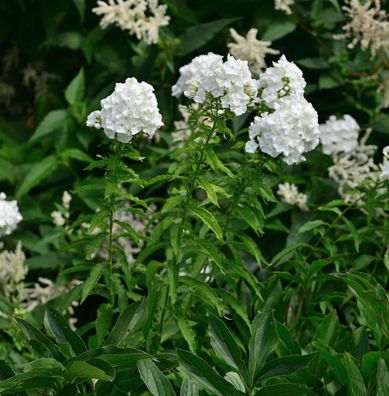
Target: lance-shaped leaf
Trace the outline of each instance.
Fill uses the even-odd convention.
[[[137,367],[141,378],[147,387],[150,392],[153,396],[175,396],[175,394],[171,384],[151,359],[145,359],[137,362]]]

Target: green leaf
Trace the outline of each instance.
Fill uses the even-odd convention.
[[[197,25],[187,28],[185,32],[179,37],[180,41],[180,45],[178,49],[178,54],[182,56],[186,55],[195,50],[205,45],[209,41],[220,31],[225,27],[229,25],[235,21],[240,18],[227,18]]]
[[[312,230],[323,225],[328,225],[327,223],[321,220],[312,220],[314,221],[309,221],[304,224],[299,228],[298,232],[301,233],[307,232]]]
[[[265,32],[262,37],[262,40],[267,41],[274,41],[279,39],[294,31],[296,29],[296,25],[294,22],[286,20],[282,20],[278,21],[272,21],[272,22]]]
[[[199,396],[199,388],[197,384],[193,382],[187,377],[185,377],[182,383],[180,391],[180,396]]]
[[[15,318],[18,325],[26,336],[30,341],[36,341],[45,346],[50,353],[52,357],[61,362],[65,360],[65,356],[61,353],[59,349],[51,339],[44,334],[37,328],[33,325],[19,318]]]
[[[86,351],[86,347],[83,341],[79,335],[75,332],[70,329],[68,322],[58,311],[51,307],[46,307],[45,321],[52,332],[55,336],[59,343],[68,343],[71,347],[73,351],[76,355],[80,354]]]
[[[314,354],[308,355],[296,355],[286,356],[274,359],[264,365],[257,375],[255,382],[259,383],[263,381],[268,378],[285,376],[292,373],[296,371],[304,368],[313,360]]]
[[[333,346],[337,338],[340,328],[339,322],[337,314],[335,310],[334,310],[322,320],[315,334],[315,339],[319,341],[322,345],[327,346]]]
[[[353,223],[349,220],[347,218],[343,217],[343,221],[344,221],[347,227],[353,238],[354,244],[355,249],[357,253],[359,253],[360,239],[360,237],[358,231],[355,227]]]
[[[389,372],[385,362],[384,359],[380,359],[378,363],[377,374],[377,391],[376,396],[385,396],[389,395]]]
[[[238,391],[228,382],[213,370],[204,360],[189,352],[178,349],[178,355],[180,364],[187,376],[201,387],[219,396],[223,396],[227,394],[231,396],[244,395]]]
[[[188,211],[193,217],[197,218],[210,228],[214,233],[216,236],[218,240],[222,241],[223,239],[222,231],[218,222],[214,216],[213,214],[203,207],[191,205],[188,209]]]
[[[342,361],[346,370],[347,374],[347,382],[348,386],[349,394],[355,396],[366,396],[367,393],[362,374],[356,364],[353,357],[347,352],[342,356]]]
[[[107,344],[119,345],[120,343],[124,342],[126,337],[138,326],[140,326],[142,322],[145,318],[145,300],[143,300],[139,303],[135,303],[127,307],[120,315],[107,341]]]
[[[241,233],[237,235],[241,241],[246,249],[246,251],[255,257],[260,268],[262,268],[262,263],[266,264],[267,263],[260,250],[257,243],[250,237],[247,234]]]
[[[22,182],[16,194],[16,198],[20,198],[29,192],[33,188],[46,178],[57,169],[59,163],[57,159],[54,155],[51,155],[36,163],[32,164],[28,172]]]
[[[233,178],[234,176],[232,172],[228,169],[218,157],[214,151],[212,147],[207,147],[205,150],[205,158],[208,164],[214,172],[218,173],[218,171],[221,171],[228,175],[229,177]]]
[[[153,396],[175,396],[175,393],[170,383],[159,369],[153,362],[151,359],[145,359],[137,362],[137,367],[141,378],[147,387],[150,392]]]
[[[99,280],[104,269],[104,264],[99,264],[95,265],[92,269],[89,275],[83,284],[82,293],[81,303],[83,303],[85,300],[90,294],[96,286]]]
[[[80,360],[72,361],[67,367],[69,376],[72,382],[80,382],[84,379],[93,379],[105,381],[112,381],[115,376],[115,372],[112,366],[107,362],[101,359],[91,359],[87,361],[78,361]]]
[[[219,299],[217,295],[213,289],[205,283],[189,277],[181,276],[180,279],[181,282],[192,288],[196,291],[196,296],[204,301],[208,305],[213,308],[217,309],[220,314],[223,314],[224,308]]]
[[[241,373],[245,379],[247,375],[247,370],[243,362],[240,349],[233,335],[229,329],[222,320],[220,320],[215,314],[209,313],[209,328],[211,344],[212,347],[219,356],[220,358],[224,360],[227,364],[236,369]]]
[[[63,127],[68,118],[68,112],[64,109],[60,109],[58,110],[53,110],[46,114],[46,115],[40,123],[34,133],[30,138],[30,142],[34,142],[41,138],[50,134]]]
[[[249,343],[249,370],[250,384],[253,385],[258,372],[265,363],[268,357],[277,346],[279,339],[273,314],[272,312],[262,312],[256,316],[251,326],[251,335]]]
[[[196,334],[192,327],[190,326],[189,322],[185,316],[177,313],[176,311],[174,315],[175,316],[177,323],[184,338],[188,345],[190,350],[192,353],[196,353],[197,347]]]
[[[1,360],[0,361],[0,381],[2,381],[13,376],[14,374],[14,373],[10,367],[9,367],[5,361]]]
[[[96,327],[97,342],[99,346],[102,344],[104,339],[112,327],[112,321],[113,309],[111,304],[101,304],[97,311],[97,315],[95,323]]]
[[[81,68],[77,75],[74,78],[67,87],[65,91],[65,98],[70,105],[75,105],[76,103],[80,103],[83,99],[84,98],[85,86],[85,81],[84,72],[83,68]]]
[[[72,148],[64,150],[61,154],[61,156],[66,159],[74,159],[80,161],[89,163],[93,161],[93,159],[86,153],[78,149]]]
[[[196,239],[194,242],[194,247],[211,259],[219,268],[222,268],[222,262],[220,254],[217,248],[209,241],[205,239]]]
[[[262,387],[259,391],[255,393],[255,396],[303,396],[311,394],[309,390],[305,385],[301,385],[292,383],[286,384],[279,384]]]
[[[84,21],[85,13],[86,4],[85,6],[85,0],[73,0],[73,2],[75,5],[80,16],[81,23],[82,22]]]
[[[294,62],[297,63],[297,64],[310,69],[324,69],[329,68],[329,64],[328,63],[325,59],[321,58],[304,58],[306,59],[301,59]]]

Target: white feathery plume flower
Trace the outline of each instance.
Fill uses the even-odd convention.
[[[346,114],[341,118],[337,119],[333,114],[326,122],[327,123],[319,125],[320,133],[320,141],[322,145],[324,153],[328,155],[341,152],[349,152],[355,149],[358,145],[358,139],[360,128],[356,120],[351,116]]]
[[[20,213],[18,208],[17,201],[6,201],[6,193],[0,193],[0,237],[2,236],[11,234],[16,228],[18,223],[23,219]]]
[[[359,43],[363,50],[370,50],[371,56],[375,57],[378,51],[382,49],[389,55],[389,14],[382,10],[380,0],[367,0],[363,3],[359,0],[345,0],[345,4],[343,7],[347,15],[352,20],[343,26],[344,34],[335,36],[338,38],[350,38],[352,40],[348,47],[353,48]]]
[[[306,84],[302,71],[293,62],[289,62],[283,54],[277,62],[273,62],[273,66],[268,68],[261,74],[257,83],[257,88],[258,86],[260,100],[268,107],[274,109],[275,104],[283,97],[291,95],[304,95],[304,91]]]
[[[65,209],[69,210],[70,206],[70,201],[71,203],[72,198],[71,194],[67,191],[65,190],[63,193],[62,200],[62,204]]]
[[[259,117],[258,115],[249,126],[249,136],[250,140],[246,143],[246,152],[253,153],[258,149],[274,158],[280,155],[283,155],[283,161],[289,165],[301,162],[305,160],[304,153],[313,150],[319,143],[318,115],[313,107],[303,96],[295,95],[291,95],[279,100],[275,107],[275,112]]]
[[[379,168],[374,162],[374,155],[378,147],[374,145],[368,145],[366,144],[371,132],[369,128],[361,139],[357,147],[350,153],[333,154],[333,164],[328,170],[330,178],[338,184],[338,191],[340,196],[347,202],[353,202],[359,199],[361,195],[360,193],[352,193],[352,190],[356,188],[363,180],[378,180],[379,176]]]
[[[148,44],[154,44],[158,42],[159,38],[159,29],[169,24],[170,17],[166,13],[167,5],[158,5],[158,0],[111,0],[103,1],[99,0],[96,7],[92,9],[94,13],[102,17],[100,25],[103,29],[112,24],[129,33],[136,36],[138,40],[141,40]]]
[[[70,215],[69,208],[70,210],[70,203],[72,199],[72,197],[68,191],[64,191],[62,197],[62,208],[59,209],[61,210],[56,210],[51,213],[51,216],[53,224],[58,227],[62,227],[66,224],[66,220],[69,219]]]
[[[275,0],[275,9],[278,10],[283,11],[287,14],[290,15],[292,12],[291,7],[294,5],[295,1],[296,0]]]
[[[383,150],[383,157],[384,155],[383,163],[380,165],[381,169],[380,178],[383,180],[389,180],[389,146],[385,146]]]
[[[307,195],[299,192],[297,186],[294,184],[288,183],[278,184],[278,194],[284,202],[289,204],[298,206],[301,210],[305,211],[308,210],[307,205]]]
[[[120,142],[127,143],[133,138],[133,136],[142,132],[152,138],[157,129],[163,125],[162,118],[158,108],[158,104],[154,92],[154,88],[149,84],[145,82],[140,83],[134,78],[127,78],[124,83],[117,83],[113,93],[101,101],[101,110],[92,112],[87,119],[87,126],[91,127],[102,128],[106,136],[110,139],[116,139]]]
[[[228,109],[236,115],[242,115],[247,111],[247,107],[253,103],[257,92],[256,84],[251,75],[247,61],[243,61],[235,58],[229,54],[226,61],[224,63],[222,56],[211,53],[205,55],[201,55],[195,58],[188,64],[180,68],[180,76],[177,82],[172,88],[172,96],[178,96],[182,94],[198,103],[202,104],[210,97],[217,100],[220,106],[224,109]]]
[[[262,41],[257,39],[258,30],[253,28],[249,30],[245,37],[238,34],[235,29],[231,28],[230,33],[235,42],[226,44],[230,51],[231,55],[238,59],[246,60],[252,73],[259,75],[266,66],[265,57],[269,53],[274,55],[279,53],[279,51],[271,48],[271,41]]]
[[[9,251],[4,251],[0,253],[0,282],[3,286],[7,285],[14,285],[19,283],[23,281],[29,269],[25,265],[25,255],[21,247],[21,242],[18,242],[16,247],[15,252]]]

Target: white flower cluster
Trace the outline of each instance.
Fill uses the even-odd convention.
[[[303,96],[306,83],[301,70],[293,62],[289,62],[283,54],[277,62],[273,62],[273,66],[266,69],[260,76],[257,84],[260,94],[261,101],[269,108],[274,109],[275,105],[279,103],[281,98],[292,95],[295,96]]]
[[[23,219],[20,213],[18,208],[17,201],[6,201],[6,193],[0,193],[0,237],[2,236],[11,234],[16,228],[18,223]]]
[[[162,118],[158,108],[157,100],[155,96],[153,87],[149,84],[145,82],[140,83],[134,78],[129,78],[123,83],[117,83],[113,93],[101,101],[101,111],[94,111],[88,117],[87,122],[87,126],[91,127],[102,128],[106,136],[110,139],[116,139],[123,143],[127,143],[137,134],[143,132],[151,138],[157,129],[163,125]]]
[[[284,184],[279,184],[277,193],[281,197],[284,202],[289,204],[298,206],[302,210],[308,210],[307,205],[307,195],[299,192],[297,186],[294,184],[286,183],[282,183]]]
[[[384,180],[389,180],[389,146],[387,146],[383,149],[383,153],[384,159],[383,157],[383,162],[380,167],[381,167],[381,169],[380,178]]]
[[[330,116],[326,123],[319,126],[320,132],[320,141],[323,147],[323,152],[328,155],[341,152],[349,152],[355,149],[358,145],[358,139],[360,127],[355,119],[349,115],[344,115],[343,118],[338,119],[334,116]]]
[[[265,105],[267,109],[264,113],[254,119],[249,128],[249,140],[246,144],[246,151],[253,154],[258,148],[265,153],[273,157],[282,155],[284,162],[290,165],[305,160],[304,153],[312,150],[319,144],[319,134],[318,115],[314,108],[304,97],[304,88],[306,84],[301,71],[295,64],[288,62],[284,56],[276,63],[261,75],[258,82],[259,90],[259,101],[261,105]]]
[[[295,1],[296,0],[275,0],[275,9],[282,11],[289,15],[292,13],[291,7],[294,5]]]
[[[100,22],[100,27],[105,28],[109,25],[113,24],[125,31],[128,31],[131,35],[135,35],[139,41],[141,40],[148,44],[154,44],[158,42],[159,36],[159,29],[164,26],[168,25],[170,18],[166,13],[167,5],[159,5],[157,0],[114,0],[102,1],[100,0],[96,3],[99,5],[91,10],[96,14],[103,17]]]
[[[231,53],[235,58],[247,61],[250,69],[253,73],[259,75],[262,69],[266,68],[265,57],[268,54],[278,54],[280,51],[269,48],[272,43],[269,41],[261,41],[256,38],[258,31],[257,29],[250,29],[245,37],[241,36],[231,27],[230,33],[235,42],[236,43],[228,43],[227,45]]]
[[[64,191],[63,193],[62,200],[62,206],[61,210],[57,210],[52,212],[51,214],[52,220],[55,226],[59,227],[63,227],[65,224],[70,215],[69,208],[70,210],[70,203],[72,199],[71,195],[68,191]]]
[[[21,244],[20,241],[17,245],[15,252],[9,251],[4,251],[0,253],[0,284],[2,285],[5,295],[8,297],[17,290],[16,285],[23,281],[29,269],[25,265],[25,255],[21,248]]]
[[[359,0],[345,0],[345,5],[343,8],[351,21],[345,24],[343,27],[345,34],[336,36],[339,38],[351,38],[352,40],[348,48],[353,48],[359,43],[362,49],[365,50],[369,49],[372,57],[376,56],[377,52],[382,49],[389,55],[389,14],[382,10],[380,0],[367,0],[363,3]]]
[[[205,55],[201,55],[195,58],[187,65],[180,68],[180,76],[177,82],[172,88],[172,92],[173,96],[178,96],[182,94],[200,104],[204,103],[208,97],[218,100],[223,109],[228,109],[236,115],[242,115],[247,111],[247,107],[254,102],[257,91],[256,84],[251,75],[247,61],[236,59],[232,56],[228,54],[227,61],[223,62],[222,56],[211,53]]]
[[[374,145],[367,145],[366,143],[372,129],[368,129],[365,134],[361,139],[357,147],[350,153],[333,154],[333,160],[334,164],[328,170],[330,178],[334,180],[338,185],[338,191],[341,197],[347,202],[352,202],[358,200],[361,194],[351,191],[354,189],[364,180],[377,180],[379,176],[379,168],[374,162],[374,155],[378,147]]]

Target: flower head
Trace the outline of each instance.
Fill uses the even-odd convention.
[[[377,52],[382,49],[389,54],[389,14],[382,10],[380,0],[368,0],[362,3],[358,0],[346,0],[343,8],[348,16],[351,20],[343,26],[344,34],[336,36],[339,38],[351,38],[352,40],[348,48],[353,48],[359,43],[362,49],[365,50],[369,49],[372,57],[376,56]]]
[[[253,154],[258,148],[272,157],[276,157],[282,155],[284,162],[290,165],[305,160],[304,153],[312,150],[318,145],[319,141],[318,114],[312,106],[303,96],[293,95],[279,100],[275,107],[275,111],[267,115],[255,117],[249,128],[249,135],[250,139],[246,144],[246,151]]]
[[[96,14],[102,16],[100,23],[101,28],[105,28],[109,25],[113,24],[117,26],[121,29],[128,32],[148,44],[154,44],[158,42],[159,36],[159,29],[164,26],[168,25],[170,17],[166,15],[166,5],[159,5],[157,0],[113,0],[103,1],[99,0],[96,7],[91,10]]]
[[[268,41],[261,41],[256,38],[258,31],[257,29],[250,29],[245,37],[241,36],[231,27],[230,33],[235,42],[236,43],[228,43],[227,45],[230,51],[231,55],[238,59],[245,60],[248,62],[250,70],[255,74],[260,74],[261,70],[266,67],[265,58],[266,54],[278,54],[280,51],[269,48],[272,42]]]
[[[191,63],[180,68],[180,76],[177,82],[172,88],[173,97],[182,94],[198,103],[203,103],[210,97],[217,100],[220,106],[224,109],[228,109],[236,115],[240,115],[246,112],[248,107],[253,101],[257,91],[255,82],[252,78],[246,61],[239,60],[230,55],[227,56],[227,61],[223,62],[222,56],[211,53],[205,55],[201,55],[193,59]]]
[[[0,193],[0,237],[2,236],[11,234],[16,228],[18,223],[23,219],[20,213],[18,208],[17,201],[6,201],[6,193]]]
[[[9,251],[4,251],[0,253],[0,284],[6,285],[10,286],[19,283],[23,281],[28,271],[28,267],[25,264],[25,255],[22,250],[20,241],[17,245],[15,252]]]
[[[278,62],[273,62],[273,66],[266,69],[260,76],[257,84],[260,92],[259,98],[268,108],[274,108],[275,104],[282,98],[289,95],[303,95],[306,84],[302,71],[293,62],[289,62],[283,54]]]
[[[117,83],[113,93],[101,101],[101,110],[93,112],[88,116],[87,122],[87,126],[93,126],[99,129],[102,128],[104,132],[109,139],[116,139],[123,143],[127,143],[137,134],[143,132],[151,138],[157,129],[163,125],[161,114],[159,112],[158,106],[153,87],[149,84],[145,82],[140,83],[134,78],[129,78],[123,83]]]
[[[293,184],[287,183],[282,183],[284,184],[279,184],[277,193],[281,197],[283,201],[291,205],[295,205],[297,206],[302,210],[307,210],[307,195],[299,192],[297,186]]]
[[[320,140],[323,147],[323,153],[330,155],[334,153],[345,152],[349,152],[355,149],[358,145],[358,138],[360,127],[354,118],[349,115],[344,115],[343,118],[338,119],[334,116],[330,116],[330,117],[325,124],[320,125]]]

